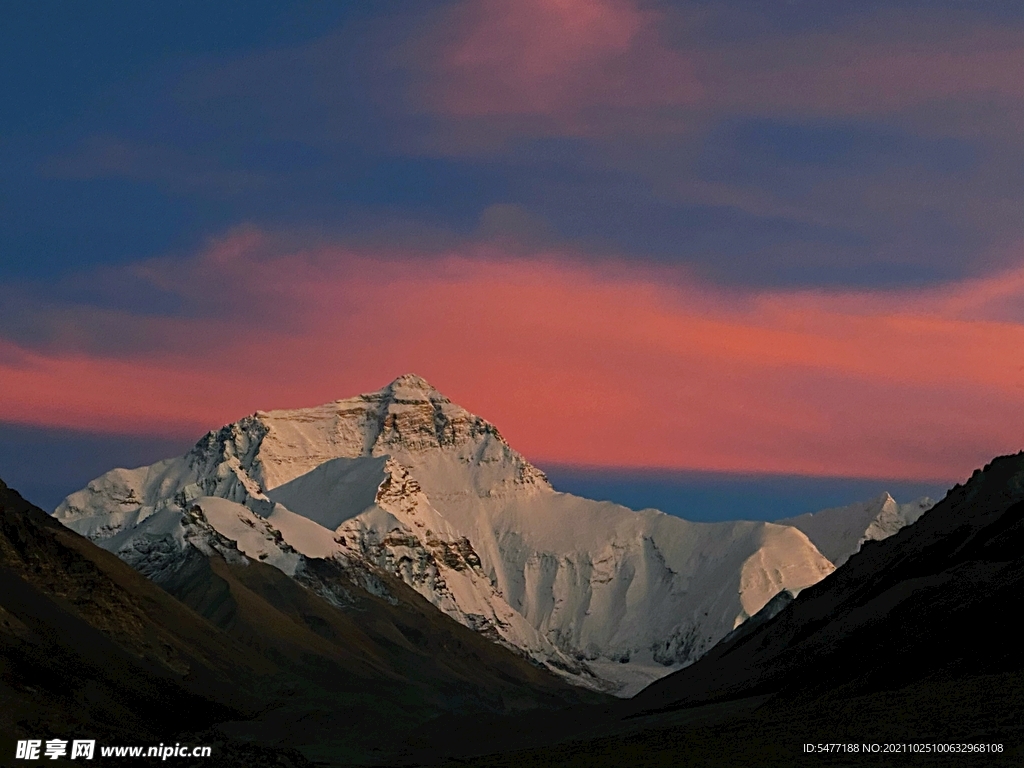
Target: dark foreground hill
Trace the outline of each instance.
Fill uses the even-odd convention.
[[[403,584],[390,584],[387,601],[351,586],[343,603],[333,604],[270,567],[254,561],[230,564],[219,556],[195,553],[166,585],[168,593],[113,556],[68,529],[0,482],[0,765],[13,761],[16,739],[87,738],[111,745],[182,743],[215,745],[215,765],[307,765],[307,758],[328,766],[386,761],[403,747],[410,733],[445,714],[504,713],[540,707],[556,709],[598,697],[585,694],[441,614]]]
[[[773,618],[728,638],[692,666],[658,681],[622,707],[613,710],[581,712],[531,737],[539,746],[466,761],[472,765],[687,766],[1024,765],[1024,656],[1018,623],[1024,612],[1024,454],[997,458],[914,523],[886,541],[869,543],[833,574],[807,590]],[[804,744],[856,745],[826,754],[806,754]],[[864,744],[879,744],[880,753],[865,753]],[[530,739],[514,740],[506,732],[507,744],[526,745]]]

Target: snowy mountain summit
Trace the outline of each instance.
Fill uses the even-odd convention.
[[[866,541],[882,540],[894,534],[902,528],[914,522],[935,505],[935,501],[925,496],[909,503],[899,504],[889,493],[884,493],[869,501],[779,520],[780,524],[791,525],[803,531],[823,554],[838,567],[847,561],[851,555],[857,552]]]
[[[386,594],[382,572],[398,577],[447,615],[580,685],[631,695],[649,682],[691,662],[784,589],[794,593],[828,575],[835,567],[797,526],[760,522],[694,523],[653,510],[639,511],[555,491],[542,473],[506,443],[494,425],[456,405],[418,376],[403,375],[379,391],[312,408],[259,412],[204,436],[188,454],[134,470],[114,469],[63,501],[55,516],[157,581],[170,577],[190,553],[269,563],[334,601],[344,601],[346,579]]]

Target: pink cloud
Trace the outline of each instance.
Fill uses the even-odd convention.
[[[884,12],[865,24],[850,24],[822,32],[765,35],[736,42],[715,42],[702,26],[716,11],[684,11],[664,3],[635,0],[462,0],[425,26],[412,46],[412,100],[418,109],[441,117],[449,130],[460,128],[459,141],[473,141],[473,124],[485,123],[492,142],[522,135],[605,136],[620,134],[689,133],[716,116],[742,114],[783,115],[789,118],[903,115],[923,107],[958,100],[1020,104],[1024,97],[1024,49],[1018,29],[1001,29],[965,17],[963,24],[938,24],[927,12],[910,18]],[[942,119],[932,114],[921,119],[933,123]]]
[[[431,30],[430,41],[424,48],[426,77],[416,79],[422,90],[417,99],[427,110],[463,118],[532,118],[543,131],[585,134],[594,129],[592,111],[601,110],[606,121],[608,110],[645,110],[695,102],[702,90],[687,56],[666,46],[659,33],[660,12],[645,9],[632,0],[472,0],[449,9]]]
[[[1024,348],[1024,319],[1007,310],[1024,299],[1024,270],[917,292],[726,291],[668,270],[640,269],[628,264],[590,265],[568,253],[552,252],[516,259],[472,248],[431,257],[368,253],[332,246],[274,252],[273,241],[253,231],[226,238],[190,260],[157,260],[135,268],[155,281],[173,280],[193,294],[188,315],[159,320],[161,347],[113,356],[83,351],[43,352],[0,341],[0,421],[97,430],[197,434],[258,409],[310,405],[374,389],[410,370],[425,376],[453,399],[496,423],[514,445],[536,461],[593,465],[940,479],[960,478],[992,455],[1021,448],[1024,438],[1024,368],[1014,351]],[[225,311],[202,313],[194,309],[233,292]],[[140,318],[123,316],[127,334]]]

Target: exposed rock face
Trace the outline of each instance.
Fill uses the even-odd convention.
[[[376,571],[399,577],[449,616],[580,684],[631,694],[652,680],[694,660],[782,590],[798,591],[828,575],[834,567],[795,527],[756,522],[694,523],[650,510],[642,512],[555,492],[543,474],[507,444],[495,427],[448,400],[419,377],[407,375],[376,392],[308,409],[260,412],[205,436],[185,457],[134,470],[114,470],[66,499],[56,511],[58,519],[157,578],[169,564],[166,554],[199,532],[199,513],[214,532],[246,554],[301,579],[313,560],[329,559],[362,585]],[[322,586],[318,589],[343,594],[343,586]],[[225,546],[211,534],[209,546]]]
[[[264,486],[271,489],[303,475],[330,459],[391,455],[409,466],[411,457],[425,460],[432,456],[456,457],[463,465],[496,466],[499,471],[483,474],[474,490],[488,493],[521,487],[552,490],[545,476],[508,445],[494,426],[450,401],[421,378],[412,374],[400,377],[381,390],[309,409],[257,412],[251,424],[239,423],[246,435],[233,450],[246,455],[253,443],[259,443],[251,475]],[[471,490],[459,485],[443,485],[443,477],[420,477],[421,482],[432,481],[431,496],[442,490],[458,494]]]

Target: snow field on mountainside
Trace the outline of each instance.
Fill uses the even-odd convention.
[[[454,619],[531,658],[573,682],[628,695],[661,676],[693,661],[783,589],[794,593],[820,580],[835,568],[822,551],[845,553],[865,537],[880,536],[907,523],[920,510],[889,505],[802,517],[785,524],[744,521],[698,524],[651,510],[637,511],[554,491],[543,474],[507,444],[494,426],[454,404],[417,376],[403,376],[380,391],[307,409],[260,412],[204,436],[188,455],[135,470],[113,470],[66,499],[55,513],[63,522],[143,570],[145,557],[194,546],[209,554],[232,542],[238,551],[294,575],[303,558],[333,558],[392,573]]]

